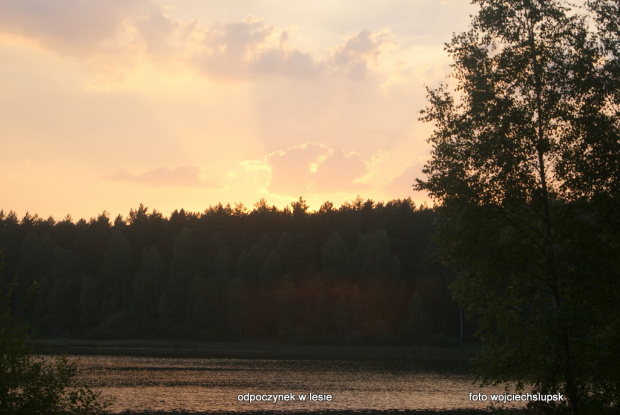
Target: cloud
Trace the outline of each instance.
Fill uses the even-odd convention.
[[[400,197],[410,196],[415,202],[420,204],[425,201],[429,204],[429,198],[427,192],[423,191],[414,191],[412,187],[416,182],[416,179],[423,179],[425,178],[422,171],[424,163],[416,163],[406,167],[404,171],[399,175],[391,180],[384,188],[387,193],[395,195],[404,195]]]
[[[104,46],[104,42],[116,37],[126,20],[135,14],[142,13],[157,7],[151,0],[108,0],[104,1],[68,0],[1,0],[0,5],[0,32],[9,33],[32,39],[47,47],[63,54],[76,55],[87,55],[96,52]]]
[[[341,150],[331,151],[322,163],[318,167],[310,187],[314,193],[359,192],[369,188],[369,186],[357,181],[365,175],[367,171],[367,165],[357,153],[351,152],[348,154]]]
[[[328,193],[356,193],[369,187],[356,181],[366,173],[366,164],[359,155],[353,152],[345,154],[341,149],[335,150],[321,143],[307,143],[284,150],[268,154],[262,161],[244,162],[246,169],[250,167],[255,171],[269,171],[264,189],[266,193],[273,195],[296,197],[302,195],[312,195]]]
[[[222,78],[229,78],[236,79],[251,78],[257,75],[277,75],[294,78],[315,76],[318,72],[319,68],[310,54],[303,52],[288,45],[289,34],[287,30],[282,30],[265,24],[263,20],[249,15],[243,21],[229,24],[198,28],[195,29],[202,33],[202,48],[192,59],[193,64],[204,73]]]
[[[317,76],[320,71],[320,64],[315,63],[311,56],[298,50],[285,50],[280,48],[271,50],[264,53],[252,64],[253,71],[258,74],[273,75],[281,75],[297,79],[302,78],[311,78]]]
[[[215,187],[213,183],[205,181],[201,178],[201,169],[197,167],[188,165],[179,167],[175,169],[170,169],[165,167],[155,168],[139,174],[132,173],[126,169],[122,169],[110,177],[111,180],[120,181],[136,182],[147,186],[158,187],[190,187],[211,188]]]
[[[322,144],[316,143],[310,143],[301,145],[282,151],[270,154],[265,157],[265,162],[270,168],[271,173],[268,187],[268,191],[279,194],[292,195],[307,193],[313,177],[313,171],[323,158],[327,156],[329,149]]]
[[[153,56],[161,56],[165,57],[170,56],[173,52],[169,42],[169,38],[177,30],[181,28],[180,24],[174,21],[163,14],[161,10],[151,12],[148,16],[139,18],[135,22],[135,27],[146,43],[146,51]]]
[[[365,79],[372,70],[377,66],[381,54],[395,48],[396,44],[390,31],[388,29],[375,32],[368,30],[363,30],[356,35],[348,38],[342,43],[333,48],[331,51],[330,63],[333,68],[345,74],[354,79],[359,80]]]
[[[268,25],[262,18],[248,16],[241,21],[225,24],[214,23],[206,25],[197,20],[181,21],[169,16],[161,4],[151,0],[110,0],[104,1],[70,0],[0,0],[0,33],[21,36],[60,54],[73,56],[83,60],[88,70],[115,79],[132,77],[127,72],[135,70],[138,64],[147,62],[161,68],[173,65],[182,66],[188,71],[219,79],[238,80],[251,80],[259,76],[276,76],[295,79],[312,78],[328,73],[343,73],[352,79],[361,80],[378,69],[381,57],[396,46],[393,35],[388,29],[377,31],[363,30],[330,50],[325,60],[317,59],[310,53],[290,45],[291,30]]]

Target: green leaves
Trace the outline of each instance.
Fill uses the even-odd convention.
[[[7,313],[3,313],[0,317],[0,413],[10,415],[68,415],[93,415],[103,413],[104,406],[99,397],[100,393],[91,390],[85,387],[76,388],[74,382],[77,369],[76,364],[68,361],[67,357],[58,357],[52,363],[41,357],[32,356],[28,344],[28,339],[24,330],[11,319]]]
[[[0,414],[12,415],[95,415],[103,412],[104,406],[99,398],[99,392],[94,392],[85,387],[76,388],[74,381],[77,370],[76,364],[68,361],[67,357],[58,357],[52,362],[42,357],[33,356],[27,330],[11,315],[11,302],[16,283],[3,284],[0,279]],[[0,271],[3,263],[0,259]]]

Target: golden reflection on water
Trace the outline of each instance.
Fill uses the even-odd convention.
[[[216,411],[225,412],[271,410],[275,412],[288,412],[332,409],[358,411],[373,409],[377,410],[432,409],[439,410],[473,408],[484,409],[490,402],[473,402],[469,400],[469,392],[488,394],[505,392],[503,387],[481,389],[472,384],[473,377],[462,373],[423,370],[412,362],[278,360],[161,358],[110,356],[80,356],[79,361],[79,380],[94,389],[101,390],[104,398],[110,400],[109,410],[114,413],[126,411]],[[253,394],[294,394],[295,402],[239,402],[238,395]],[[299,402],[299,396],[310,394],[332,394],[333,402]]]

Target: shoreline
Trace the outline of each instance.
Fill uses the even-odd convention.
[[[221,415],[225,414],[238,415],[273,415],[277,413],[292,415],[318,414],[329,415],[404,415],[408,414],[415,415],[489,415],[501,413],[503,415],[523,415],[527,413],[525,410],[513,409],[502,409],[501,412],[483,409],[458,409],[454,410],[364,410],[360,411],[346,410],[328,410],[287,412],[265,411],[237,412],[186,412],[182,411],[176,412],[151,411],[139,412],[133,412],[127,411],[114,415],[212,415]]]
[[[479,345],[469,344],[458,347],[410,346],[334,346],[312,345],[294,345],[277,343],[225,342],[201,342],[154,340],[92,340],[70,339],[39,339],[35,344],[35,352],[39,354],[96,355],[103,355],[157,357],[264,359],[287,360],[305,359],[310,360],[405,360],[453,363],[459,366],[466,366],[479,350]]]

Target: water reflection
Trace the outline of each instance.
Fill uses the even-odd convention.
[[[112,399],[111,412],[134,411],[222,411],[229,412],[258,410],[262,411],[289,412],[319,410],[380,410],[485,408],[487,403],[469,402],[469,392],[479,393],[480,389],[472,384],[473,379],[461,371],[432,370],[418,363],[410,362],[281,360],[159,358],[110,356],[80,356],[80,379],[93,388],[101,390],[104,397]],[[295,401],[285,402],[239,402],[238,395],[248,395],[293,394]],[[332,402],[300,402],[300,394],[332,394]],[[484,389],[483,393],[501,393],[503,387]]]

